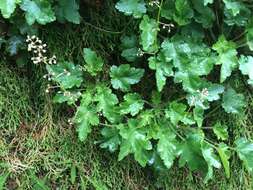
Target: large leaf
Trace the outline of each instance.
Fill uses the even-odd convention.
[[[124,103],[123,101],[120,105],[120,113],[123,114],[129,114],[129,113],[133,116],[137,115],[143,108],[144,106],[144,101],[142,100],[140,95],[136,93],[129,93],[124,96]]]
[[[165,127],[161,128],[158,134],[158,138],[157,151],[158,152],[166,167],[170,169],[173,164],[174,160],[178,154],[178,143],[176,139],[176,135],[170,130],[168,126],[163,126]]]
[[[201,148],[202,145],[204,140],[204,135],[202,131],[193,131],[187,135],[187,139],[186,140],[181,146],[180,151],[181,155],[179,161],[179,166],[181,167],[185,165],[187,163],[188,166],[191,171],[193,171],[198,170],[203,172],[206,173],[207,169],[207,164],[203,156]]]
[[[248,84],[253,85],[253,57],[251,56],[246,56],[242,55],[239,60],[239,68],[243,75],[247,75],[249,76],[248,83]]]
[[[224,82],[231,74],[233,70],[237,67],[238,63],[237,52],[235,48],[235,44],[233,42],[229,41],[226,40],[224,36],[221,36],[218,40],[213,46],[213,49],[218,52],[219,56],[216,64],[221,65],[220,82]]]
[[[148,17],[147,15],[144,15],[139,27],[141,31],[141,44],[143,48],[144,51],[150,52],[154,52],[158,49],[157,38],[158,33],[159,29],[157,21]]]
[[[243,108],[246,106],[245,97],[241,94],[236,93],[234,89],[230,88],[224,93],[223,97],[222,106],[227,113],[231,113],[238,114],[243,112]]]
[[[0,9],[3,17],[7,19],[10,18],[10,17],[15,10],[16,6],[16,4],[19,2],[16,0],[1,0],[0,3]]]
[[[152,150],[152,145],[150,141],[148,139],[146,135],[141,128],[137,128],[139,124],[137,120],[130,119],[129,121],[128,119],[128,126],[124,126],[124,125],[120,127],[120,134],[123,139],[120,149],[118,160],[121,160],[126,156],[131,153],[133,153],[135,159],[140,165],[144,167],[147,163],[149,158],[148,154],[148,150]]]
[[[159,92],[161,92],[163,88],[166,83],[166,77],[171,76],[173,76],[174,73],[172,69],[173,69],[173,65],[172,65],[171,61],[166,61],[166,58],[163,53],[159,53],[157,57],[151,57],[147,60],[149,60],[149,68],[153,69],[151,70],[156,70],[156,81],[157,87]]]
[[[75,86],[79,88],[83,80],[82,73],[80,66],[76,66],[71,62],[64,61],[59,63],[55,65],[47,65],[46,67],[48,72],[51,76],[52,80],[58,83],[59,83],[60,87],[61,87],[64,89],[68,89],[73,87]]]
[[[117,89],[121,89],[123,91],[129,91],[130,89],[130,85],[138,83],[144,74],[144,69],[139,69],[132,67],[131,68],[129,64],[122,64],[124,65],[117,66],[113,65],[110,70],[111,81],[113,88]]]
[[[97,55],[96,52],[95,52],[88,48],[84,48],[83,51],[83,56],[86,63],[85,65],[85,69],[93,76],[95,76],[99,73],[98,72],[102,71],[103,66],[104,62],[103,62],[102,58]]]
[[[58,5],[56,7],[56,14],[57,18],[60,22],[64,22],[66,20],[75,24],[80,24],[80,19],[81,19],[80,15],[78,11],[79,10],[79,6],[76,0],[58,0]]]
[[[39,23],[40,24],[44,25],[48,23],[50,23],[56,20],[53,9],[52,10],[51,4],[49,1],[31,0],[23,0],[21,5],[20,7],[24,12],[25,10],[25,17],[28,24],[31,25],[35,23],[35,21]]]
[[[133,17],[138,18],[139,18],[144,14],[145,14],[147,10],[146,11],[146,6],[144,1],[142,0],[120,0],[116,5],[116,7],[119,11],[124,13],[126,15],[133,15]]]
[[[239,157],[243,162],[248,171],[252,173],[253,171],[253,143],[244,138],[240,138],[235,141],[236,146],[236,150],[239,156]]]

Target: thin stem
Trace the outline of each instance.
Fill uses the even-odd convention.
[[[163,4],[163,0],[161,0],[161,1],[158,12],[157,17],[157,23],[161,22],[160,21],[160,17]]]

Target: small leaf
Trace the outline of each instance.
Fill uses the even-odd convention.
[[[178,123],[180,121],[187,125],[188,124],[190,125],[195,123],[191,117],[186,111],[187,107],[185,104],[175,102],[171,102],[173,103],[170,103],[169,108],[170,109],[166,110],[166,117],[170,118],[171,123],[176,126]]]
[[[221,65],[222,65],[221,68],[220,81],[221,83],[225,81],[231,74],[234,69],[238,66],[238,63],[237,52],[235,48],[235,44],[233,42],[229,41],[226,40],[224,36],[220,36],[218,40],[213,46],[213,49],[218,52],[219,56],[216,64]]]
[[[24,45],[24,41],[22,37],[20,36],[12,35],[14,36],[12,36],[8,39],[7,44],[6,50],[8,51],[11,56],[16,55],[17,55],[18,51],[18,50],[22,49],[22,48]]]
[[[86,140],[87,136],[91,131],[91,127],[93,126],[97,126],[99,123],[99,117],[98,117],[96,108],[91,104],[93,100],[92,99],[91,100],[92,96],[91,92],[87,90],[83,95],[80,106],[78,107],[75,115],[73,121],[74,119],[74,122],[77,126],[78,136],[80,140],[81,141],[82,141]]]
[[[202,150],[202,152],[203,156],[207,163],[208,167],[208,171],[204,180],[206,182],[211,179],[212,179],[213,175],[213,167],[218,168],[222,167],[221,166],[221,163],[219,161],[217,157],[214,153],[214,152],[213,148],[209,145],[210,144],[204,143],[201,148]]]
[[[15,10],[16,8],[16,4],[19,2],[16,0],[1,0],[0,3],[0,9],[3,17],[7,19],[11,17],[11,16]]]
[[[124,103],[123,101],[120,105],[120,110],[121,114],[126,114],[130,113],[133,116],[137,115],[140,111],[141,110],[142,110],[144,105],[144,101],[142,100],[140,95],[136,93],[132,93],[130,94],[126,94],[124,97]]]
[[[196,122],[199,128],[200,126],[201,128],[204,119],[204,115],[203,117],[204,113],[204,110],[203,109],[199,107],[195,107],[193,110],[193,115],[194,119]]]
[[[29,25],[31,25],[35,23],[36,20],[39,24],[40,24],[44,25],[48,23],[50,23],[56,20],[53,9],[52,8],[50,2],[46,1],[34,0],[33,1],[29,0],[23,0],[21,5],[20,8],[24,11],[26,12],[25,15],[26,20]]]
[[[133,62],[137,60],[139,51],[137,45],[138,47],[137,38],[135,35],[130,35],[132,36],[125,36],[121,37],[121,47],[122,51],[121,56],[125,58],[128,62]]]
[[[144,15],[139,27],[141,31],[141,44],[143,48],[144,51],[149,52],[153,52],[157,51],[158,47],[157,41],[157,37],[159,29],[158,23],[154,19],[150,19],[147,15]]]
[[[148,59],[149,63],[149,68],[153,70],[156,70],[156,81],[157,87],[159,92],[161,92],[163,88],[166,83],[166,77],[171,76],[173,76],[174,72],[173,71],[173,65],[170,61],[166,61],[166,57],[161,53],[159,53],[157,57],[151,57]]]
[[[144,1],[142,0],[119,0],[115,7],[121,12],[122,12],[126,15],[133,15],[134,18],[139,18],[144,14],[145,14],[147,10],[146,11],[146,6]]]
[[[72,105],[73,104],[78,100],[81,95],[81,93],[80,92],[70,91],[60,92],[60,91],[54,96],[53,101],[56,103],[62,103],[67,102],[68,105]]]
[[[231,155],[230,156],[230,151],[228,150],[228,146],[226,144],[222,143],[220,143],[217,149],[218,152],[222,162],[223,166],[225,170],[226,177],[229,178],[230,178],[230,168],[229,159]]]
[[[118,148],[121,143],[121,140],[119,134],[119,130],[116,128],[112,128],[106,127],[101,130],[101,135],[102,133],[103,138],[101,142],[100,147],[103,148],[107,149],[111,152],[115,152]]]
[[[114,123],[119,122],[121,119],[121,117],[119,113],[119,108],[114,105],[118,104],[118,99],[116,95],[112,93],[112,90],[108,87],[102,84],[103,85],[97,85],[96,88],[97,92],[94,98],[94,101],[99,103],[97,105],[97,110],[102,112],[106,119],[107,118],[110,122]]]
[[[131,153],[133,153],[135,159],[140,165],[144,167],[147,163],[149,159],[148,153],[149,152],[147,151],[152,149],[152,145],[150,141],[148,139],[145,133],[139,127],[138,129],[139,124],[137,120],[131,119],[129,120],[128,121],[128,126],[121,126],[120,129],[120,134],[123,139],[120,149],[118,160],[120,161],[121,160],[126,156]]]
[[[0,176],[0,190],[3,190],[6,182],[9,176],[9,173],[6,173]]]
[[[70,180],[72,185],[74,185],[76,181],[77,171],[76,172],[77,169],[75,165],[76,164],[72,164],[71,168],[70,177],[71,179]]]
[[[247,75],[249,76],[248,83],[248,84],[253,85],[253,57],[251,56],[247,56],[241,55],[240,59],[239,60],[239,68],[243,75]]]
[[[213,129],[213,133],[214,132],[218,139],[219,141],[219,139],[223,140],[223,141],[228,139],[229,135],[228,137],[227,126],[225,125],[223,125],[219,122],[218,122],[214,125]]]
[[[64,22],[66,20],[75,24],[80,24],[81,17],[78,11],[79,10],[79,6],[76,0],[58,0],[58,3],[55,9],[56,14],[57,18],[60,22]]]
[[[240,138],[235,141],[236,146],[236,150],[239,156],[239,157],[243,162],[247,170],[251,173],[253,172],[253,143],[244,138]]]
[[[47,65],[46,67],[48,72],[51,76],[52,80],[60,84],[60,86],[64,89],[68,89],[74,87],[74,86],[79,87],[83,81],[82,71],[80,66],[76,66],[71,62],[64,61],[62,62],[57,63],[59,64],[51,65]]]
[[[84,48],[83,51],[83,56],[86,63],[85,65],[85,69],[93,76],[95,76],[99,73],[98,72],[102,71],[104,62],[103,61],[101,57],[97,56],[96,52],[95,52],[88,48]]]
[[[139,69],[132,67],[131,68],[129,64],[122,64],[124,65],[117,66],[113,65],[110,70],[111,82],[114,89],[120,89],[123,91],[129,91],[130,89],[130,85],[138,83],[144,74],[144,69]]]
[[[246,37],[247,43],[249,47],[250,50],[253,51],[253,20],[252,18],[246,28]]]
[[[243,112],[243,108],[246,106],[245,97],[241,94],[236,93],[234,89],[230,88],[224,93],[223,97],[222,106],[227,113],[239,114]]]

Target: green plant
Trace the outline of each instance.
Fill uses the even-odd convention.
[[[118,160],[123,160],[128,154],[133,154],[136,161],[142,166],[150,165],[157,170],[164,171],[170,168],[178,157],[179,167],[187,166],[192,171],[198,171],[204,174],[206,183],[213,175],[213,168],[219,168],[223,165],[226,176],[230,176],[230,165],[229,160],[232,154],[237,154],[249,172],[253,171],[253,145],[247,136],[241,137],[230,135],[228,129],[219,118],[211,121],[206,119],[221,106],[227,114],[243,114],[250,95],[240,93],[231,79],[240,77],[243,84],[246,74],[249,91],[251,91],[252,79],[252,35],[252,3],[248,1],[243,2],[234,0],[213,1],[209,0],[166,0],[146,2],[142,0],[121,0],[115,5],[118,10],[128,16],[132,16],[139,25],[139,29],[133,28],[133,34],[127,35],[123,32],[119,48],[122,52],[118,62],[112,64],[103,57],[99,56],[94,50],[84,47],[83,52],[83,64],[78,65],[68,60],[60,60],[55,64],[49,64],[44,51],[38,56],[38,50],[34,51],[36,63],[45,63],[48,73],[46,77],[53,82],[45,92],[55,91],[54,101],[58,103],[67,103],[76,112],[69,123],[77,125],[79,140],[84,141],[93,128],[101,127],[101,138],[98,142],[101,148],[107,148],[111,152],[119,151]],[[74,0],[69,6],[66,1],[58,2],[55,10],[49,2],[25,0],[20,2],[13,1],[7,5],[5,0],[0,6],[1,12],[5,18],[9,18],[18,3],[25,14],[27,24],[31,25],[36,22],[43,25],[52,22],[57,18],[60,22],[65,20],[78,24],[81,18],[78,12],[78,5]],[[15,47],[19,47],[21,43],[15,37]],[[30,7],[36,7],[38,11],[35,15]]]

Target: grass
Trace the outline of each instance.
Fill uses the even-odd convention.
[[[75,128],[66,122],[70,114],[64,111],[64,107],[52,104],[50,95],[44,93],[47,82],[43,78],[44,68],[32,65],[27,65],[28,75],[25,71],[11,68],[2,62],[0,68],[0,175],[0,188],[4,180],[5,189],[25,189],[41,190],[48,189],[94,189],[98,190],[111,189],[141,190],[146,189],[191,190],[207,189],[214,190],[218,189],[225,190],[229,189],[248,190],[253,189],[252,177],[245,171],[236,155],[232,155],[231,164],[232,175],[230,179],[226,179],[222,170],[215,171],[215,179],[206,184],[202,183],[203,179],[196,173],[191,173],[185,168],[174,167],[166,173],[158,176],[148,168],[141,168],[130,156],[119,163],[116,154],[111,154],[101,149],[93,143],[100,136],[96,131],[83,143],[78,141]],[[119,41],[120,36],[119,32],[128,30],[128,24],[135,26],[134,21],[126,19],[113,9],[108,9],[104,12],[90,11],[84,8],[82,15],[85,20],[80,26],[64,25],[65,30],[58,26],[52,25],[42,29],[41,36],[47,43],[51,53],[57,54],[58,59],[69,59],[81,65],[83,61],[81,54],[83,47],[90,47],[100,52],[107,60],[112,61],[118,60],[118,56],[113,54],[117,51],[115,44]],[[243,116],[226,116],[220,108],[209,116],[208,122],[219,119],[223,120],[229,127],[230,135],[234,137],[241,136],[252,138],[253,134],[252,113],[252,101],[250,89],[244,90],[245,88],[240,81],[233,81],[235,88],[247,95],[249,104]],[[106,6],[111,7],[112,1],[106,1]],[[5,175],[8,176],[5,182]]]

